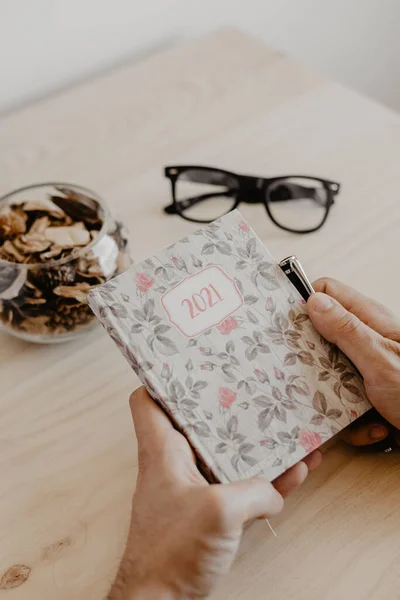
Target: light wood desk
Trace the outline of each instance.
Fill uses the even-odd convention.
[[[131,231],[133,256],[138,260],[194,230],[197,226],[162,214],[161,207],[169,201],[169,186],[162,176],[162,166],[173,163],[208,164],[242,172],[266,175],[298,173],[322,175],[342,182],[344,188],[325,226],[318,233],[302,237],[284,233],[269,222],[261,206],[244,206],[244,214],[277,258],[296,252],[312,277],[328,274],[340,278],[399,311],[400,171],[400,116],[312,73],[278,53],[241,34],[227,31],[193,42],[89,82],[0,120],[0,193],[38,180],[69,180],[97,189],[125,220]],[[20,586],[6,592],[0,589],[1,600],[96,600],[103,599],[123,549],[137,467],[137,456],[128,404],[129,393],[139,383],[111,341],[100,328],[82,340],[56,347],[34,346],[0,334],[0,577],[13,565],[25,565]],[[288,502],[284,513],[272,522],[279,536],[277,541],[261,521],[247,531],[235,567],[214,595],[217,600],[334,600],[377,600],[400,598],[400,460],[394,455],[364,456],[338,445],[327,454],[324,466]]]

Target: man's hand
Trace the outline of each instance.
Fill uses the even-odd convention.
[[[283,497],[295,490],[306,478],[308,471],[318,466],[321,460],[320,452],[316,451],[288,471],[272,484],[257,478],[227,485],[209,485],[197,469],[192,450],[184,437],[174,429],[170,421],[142,387],[131,395],[131,406],[138,443],[139,461],[139,472],[136,491],[133,500],[131,525],[125,553],[116,581],[109,596],[109,600],[204,598],[208,595],[221,575],[229,571],[239,545],[244,525],[247,521],[259,517],[271,517],[283,509]]]
[[[311,296],[308,302],[308,313],[315,327],[325,338],[339,347],[357,367],[364,379],[366,392],[371,403],[384,418],[398,429],[400,429],[400,321],[384,306],[366,297],[340,282],[330,279],[320,279],[313,284],[317,293]],[[352,444],[359,446],[370,444],[383,439],[388,435],[388,429],[384,422],[378,422],[360,425],[356,422],[344,432],[345,440]]]

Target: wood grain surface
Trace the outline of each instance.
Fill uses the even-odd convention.
[[[267,218],[262,206],[245,206],[242,212],[277,258],[297,253],[312,278],[322,275],[336,276],[394,309],[398,308],[400,217],[399,183],[400,119],[397,114],[307,70],[286,57],[237,32],[224,31],[120,69],[0,119],[0,193],[30,183],[56,179],[83,184],[101,193],[130,229],[133,256],[137,261],[196,229],[196,225],[162,214],[162,208],[169,200],[169,188],[161,173],[165,164],[208,164],[239,172],[270,175],[301,173],[336,179],[344,186],[325,226],[316,234],[297,236],[280,231]],[[107,335],[99,328],[81,340],[54,347],[30,345],[0,332],[0,598],[15,600],[98,600],[105,596],[123,550],[137,468],[137,453],[128,404],[129,393],[139,383]],[[264,522],[254,523],[245,534],[236,565],[212,597],[216,600],[334,600],[377,600],[400,598],[400,461],[396,455],[362,455],[339,444],[328,450],[324,464],[287,503],[284,513],[272,521],[279,537],[275,540]]]

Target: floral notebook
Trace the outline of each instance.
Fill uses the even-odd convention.
[[[238,211],[234,211],[89,292],[89,304],[145,386],[190,442],[209,481],[230,482],[257,475],[271,481],[369,409],[361,377],[347,358],[317,334],[308,317],[305,303],[257,236]]]

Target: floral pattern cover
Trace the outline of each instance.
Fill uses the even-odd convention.
[[[307,315],[305,303],[252,229],[235,210],[90,292],[89,304],[145,386],[191,443],[210,481],[230,482],[257,475],[271,481],[369,409],[361,376],[345,356],[316,332]],[[193,337],[187,337],[170,321],[161,301],[164,294],[188,277],[209,266],[218,266],[232,278],[244,302],[235,312],[216,325]]]

